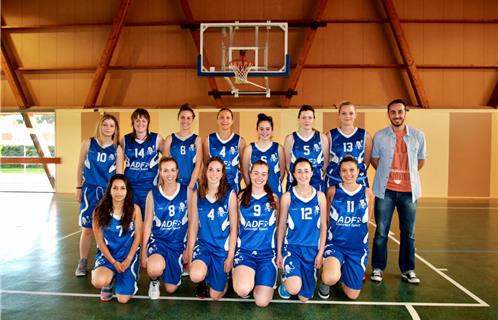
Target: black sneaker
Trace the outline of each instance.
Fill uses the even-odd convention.
[[[325,285],[324,283],[320,283],[318,290],[318,296],[322,299],[327,300],[325,299],[329,299],[330,295],[330,286]]]
[[[199,283],[194,287],[194,292],[195,296],[202,299],[205,298],[209,297],[208,287],[207,286],[205,281],[203,281]]]

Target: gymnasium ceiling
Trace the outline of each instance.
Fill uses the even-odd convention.
[[[224,105],[236,108],[282,108],[299,106],[304,103],[326,108],[347,99],[361,106],[380,106],[394,98],[404,98],[412,105],[427,108],[461,108],[498,107],[498,4],[496,0],[456,1],[434,0],[232,0],[213,1],[191,0],[62,0],[3,0],[2,5],[2,65],[1,100],[2,110],[75,108],[175,108],[186,101],[198,107],[214,107]],[[289,77],[270,78],[271,91],[282,95],[239,97],[216,95],[229,90],[228,84],[221,78],[198,77],[196,69],[199,39],[198,24],[202,22],[232,22],[237,22],[289,21],[289,51],[292,68]],[[208,50],[204,53],[209,57],[217,54]]]

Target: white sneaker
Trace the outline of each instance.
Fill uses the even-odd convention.
[[[409,283],[414,284],[418,284],[420,283],[420,279],[418,278],[413,270],[411,270],[401,274],[402,278]]]
[[[382,274],[382,270],[380,269],[373,269],[370,279],[375,282],[381,282],[383,279]]]
[[[160,283],[159,279],[155,279],[157,280],[151,280],[150,282],[148,294],[150,299],[152,300],[156,300],[159,299],[160,295]]]

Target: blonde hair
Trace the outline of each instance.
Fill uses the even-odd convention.
[[[113,135],[112,136],[112,140],[115,147],[119,145],[120,132],[119,131],[119,124],[115,116],[114,116],[110,114],[104,113],[100,118],[97,124],[96,129],[95,136],[100,144],[103,145],[104,143],[104,138],[102,132],[103,121],[110,119],[114,121],[115,126],[115,130]]]
[[[339,104],[338,111],[340,114],[342,107],[347,106],[353,106],[353,107],[356,113],[356,106],[351,102],[347,100],[346,100],[344,101],[343,101]]]

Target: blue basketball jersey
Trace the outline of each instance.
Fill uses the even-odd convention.
[[[257,196],[252,195],[247,209],[239,203],[239,210],[240,226],[238,238],[238,248],[249,251],[265,251],[275,249],[275,243],[277,211],[270,206],[267,193]]]
[[[134,240],[135,230],[135,226],[133,222],[131,222],[127,232],[124,233],[122,225],[121,217],[117,218],[112,216],[110,224],[103,228],[103,232],[104,240],[112,256],[118,261],[123,261],[127,256],[132,246]],[[98,249],[97,255],[102,254],[100,250]]]
[[[212,133],[208,136],[209,146],[209,157],[217,157],[221,158],[224,162],[227,175],[228,182],[233,190],[237,193],[240,191],[240,171],[239,166],[240,160],[239,149],[240,135],[233,133],[231,137],[225,141],[222,141],[217,133]]]
[[[320,132],[316,131],[308,140],[304,140],[297,132],[293,132],[293,137],[294,141],[291,153],[291,161],[290,170],[288,177],[287,190],[289,191],[291,187],[293,178],[292,173],[294,169],[294,164],[297,159],[302,158],[308,159],[312,165],[313,175],[311,179],[311,185],[316,189],[320,191],[324,189],[323,180],[323,170],[324,158],[320,136]]]
[[[123,147],[126,160],[125,176],[127,177],[132,185],[140,185],[145,186],[154,184],[155,186],[157,184],[159,156],[157,146],[158,135],[155,133],[150,133],[146,141],[138,141],[130,134],[125,135],[124,140],[124,145]]]
[[[308,199],[303,199],[298,195],[293,187],[290,192],[291,199],[288,211],[287,224],[287,230],[284,244],[309,247],[318,248],[320,237],[320,208],[317,191],[313,188],[313,195]]]
[[[350,155],[357,161],[359,169],[359,174],[357,182],[366,186],[368,186],[368,181],[366,167],[364,163],[364,159],[366,135],[366,131],[361,128],[356,128],[352,134],[346,136],[339,128],[335,128],[329,131],[332,139],[330,147],[330,161],[328,165],[327,172],[328,184],[330,186],[339,184],[342,180],[340,176],[339,167],[339,163],[346,155]]]
[[[268,183],[274,193],[279,197],[280,197],[282,193],[282,189],[280,181],[281,176],[280,171],[280,161],[278,152],[279,144],[273,141],[271,145],[267,150],[260,150],[254,141],[251,145],[252,151],[250,161],[250,167],[252,167],[253,163],[258,160],[263,160],[268,164],[269,168],[269,172]]]
[[[368,200],[366,194],[366,187],[362,185],[356,190],[352,192],[345,190],[340,183],[336,188],[335,194],[331,204],[330,213],[330,224],[327,237],[327,244],[332,243],[336,246],[349,250],[362,249],[368,247]]]
[[[208,198],[202,199],[198,194],[197,204],[199,223],[198,239],[208,244],[213,247],[223,251],[228,251],[229,247],[229,234],[230,230],[229,215],[229,202],[231,191],[228,191],[225,196],[217,201],[211,202]]]
[[[179,166],[178,182],[184,185],[189,185],[196,162],[196,147],[195,143],[197,136],[196,134],[192,134],[187,138],[183,139],[179,137],[174,133],[171,134],[172,139],[170,149],[170,156],[176,160]]]
[[[112,144],[104,148],[101,147],[95,138],[91,138],[89,147],[83,167],[83,172],[84,184],[94,186],[101,186],[105,190],[109,180],[115,173],[116,169],[116,160],[117,154],[116,147]]]
[[[177,184],[177,191],[170,197],[166,196],[163,192],[160,186],[152,189],[152,194],[154,206],[154,213],[150,238],[149,241],[149,246],[153,245],[156,241],[166,242],[171,247],[175,249],[183,249],[186,241],[188,216],[187,213],[187,186],[179,184]]]

